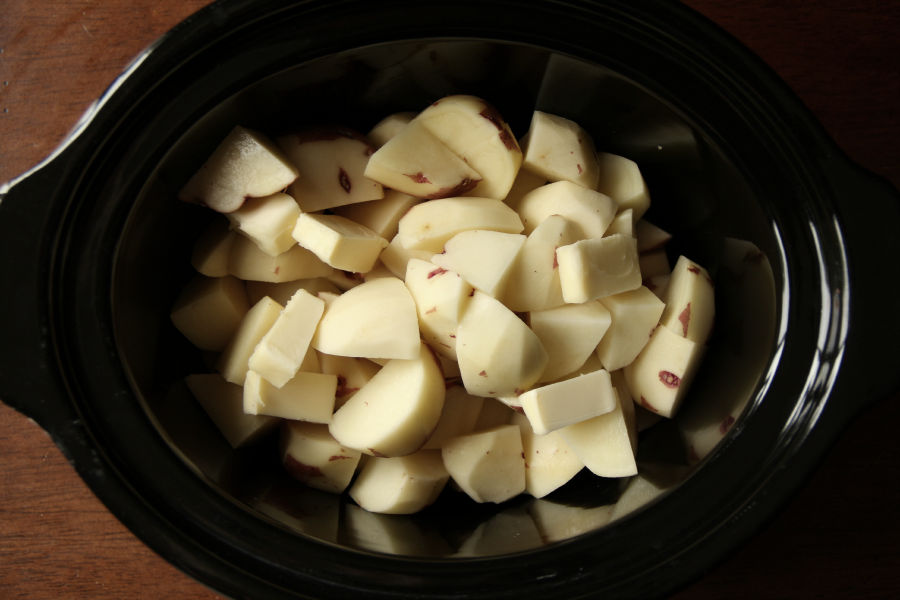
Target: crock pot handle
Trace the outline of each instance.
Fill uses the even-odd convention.
[[[848,420],[865,408],[895,393],[900,386],[900,321],[896,314],[900,292],[900,281],[893,271],[900,262],[900,246],[897,241],[900,230],[900,194],[888,181],[845,160],[823,160],[823,170],[836,193],[837,213],[849,262],[850,288],[850,322],[847,341],[835,388],[835,397],[844,400],[839,402]]]

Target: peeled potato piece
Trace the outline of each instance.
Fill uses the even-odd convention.
[[[339,494],[349,485],[360,457],[360,453],[340,444],[331,436],[327,425],[294,421],[284,421],[280,439],[280,449],[282,462],[287,472],[296,479],[313,488],[332,493]]]
[[[272,416],[293,420],[327,424],[331,422],[335,403],[335,393],[337,386],[337,377],[332,375],[298,372],[285,384],[280,388],[275,387],[253,371],[248,371],[243,387],[244,409],[245,413],[253,415],[259,414]]]
[[[389,244],[386,240],[371,230],[348,219],[335,215],[304,214],[297,219],[292,235],[299,245],[313,252],[320,260],[337,269],[351,272],[364,273],[371,270],[382,251]]]
[[[511,423],[519,426],[525,457],[525,468],[526,492],[537,498],[542,498],[565,484],[584,468],[584,464],[572,450],[558,432],[551,432],[545,435],[536,435],[527,417],[519,414],[513,414]]]
[[[279,424],[280,420],[275,417],[245,414],[243,408],[243,391],[241,386],[228,382],[218,374],[197,374],[185,377],[185,383],[192,393],[233,448],[249,446],[260,440]]]
[[[264,252],[249,238],[237,235],[233,243],[229,258],[229,272],[239,279],[268,282],[285,282],[308,278],[327,277],[334,272],[334,268],[325,263],[307,249],[295,244],[288,250],[274,257]]]
[[[525,489],[524,454],[519,427],[515,425],[504,425],[491,429],[450,439],[443,445],[442,452],[444,464],[454,481],[475,501],[481,503],[487,502],[500,503],[522,493]]]
[[[449,479],[449,474],[444,466],[439,450],[421,450],[410,455],[392,458],[370,458],[348,493],[363,508],[371,512],[387,514],[410,514],[418,512],[435,501]]]
[[[194,276],[182,290],[172,308],[170,315],[173,324],[195,346],[203,350],[221,351],[232,337],[250,308],[244,283],[232,276],[210,278],[199,274]]]
[[[227,215],[228,219],[238,232],[253,241],[263,251],[273,257],[289,250],[295,243],[291,233],[295,224],[301,213],[294,199],[286,194],[280,192],[261,198],[248,198],[239,209]]]
[[[247,312],[236,331],[219,357],[216,363],[216,368],[226,380],[242,386],[248,370],[248,362],[257,345],[275,322],[283,309],[282,305],[268,297],[264,297],[260,300]]]

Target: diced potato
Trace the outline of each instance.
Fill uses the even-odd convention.
[[[337,386],[337,377],[333,375],[299,372],[279,389],[253,371],[248,371],[243,387],[244,412],[253,415],[268,415],[293,420],[327,424],[331,422],[335,403],[335,393]]]
[[[203,350],[222,351],[240,325],[242,320],[250,308],[244,283],[231,276],[212,278],[197,274],[187,283],[174,303],[170,315],[173,324],[195,346]]]
[[[238,232],[253,241],[264,252],[274,257],[290,249],[296,243],[291,234],[301,211],[292,197],[280,192],[262,198],[252,198],[245,201],[241,208],[227,215],[228,219]]]
[[[331,436],[327,425],[295,421],[284,421],[280,439],[280,449],[282,462],[287,472],[293,477],[311,487],[327,492],[338,494],[344,491],[350,483],[361,453],[340,444]]]
[[[334,272],[333,268],[320,260],[315,254],[296,244],[286,251],[274,257],[264,252],[252,241],[248,238],[238,235],[234,240],[229,259],[229,272],[239,279],[269,282],[285,282],[294,280],[329,276]]]
[[[449,479],[449,474],[445,468],[439,450],[421,450],[410,455],[392,458],[371,458],[364,467],[349,493],[359,506],[371,512],[387,514],[411,514],[417,512],[430,505],[435,501]]]
[[[311,251],[325,263],[337,269],[351,272],[364,273],[371,270],[382,251],[389,243],[371,230],[348,219],[335,215],[320,215],[303,213],[297,220],[292,237],[303,247]]]
[[[270,298],[264,297],[251,308],[245,315],[236,331],[220,355],[216,363],[216,368],[227,381],[242,386],[248,370],[248,362],[256,347],[278,318],[284,307]]]
[[[500,503],[525,491],[525,460],[519,427],[515,425],[503,425],[496,428],[448,439],[443,446],[442,453],[444,464],[454,481],[475,501],[481,503],[487,502]]]
[[[277,426],[280,420],[275,417],[245,414],[243,408],[243,391],[241,386],[228,382],[218,374],[196,374],[185,377],[185,382],[192,393],[233,448],[249,446],[259,441]]]

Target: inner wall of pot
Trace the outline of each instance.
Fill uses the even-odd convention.
[[[524,551],[592,532],[654,502],[689,476],[735,426],[755,395],[770,362],[776,313],[774,274],[767,257],[778,256],[770,224],[745,180],[706,135],[657,96],[608,69],[545,50],[510,44],[452,40],[375,46],[322,59],[262,81],[227,100],[189,130],[167,156],[137,202],[119,250],[128,260],[119,260],[115,280],[114,307],[122,356],[144,405],[166,442],[214,489],[231,497],[259,516],[300,535],[361,550],[412,556],[489,556]],[[574,480],[540,500],[524,495],[501,505],[479,505],[448,485],[436,504],[417,515],[404,516],[372,514],[361,509],[346,495],[336,496],[305,487],[288,476],[279,465],[276,435],[252,448],[233,451],[182,382],[184,375],[214,371],[215,356],[194,349],[167,318],[172,302],[193,273],[189,257],[196,236],[215,215],[207,209],[177,201],[174,194],[236,124],[275,135],[293,127],[321,123],[341,123],[365,133],[384,116],[399,111],[419,111],[438,98],[455,93],[475,94],[495,104],[519,139],[527,132],[534,109],[575,120],[592,135],[598,150],[628,157],[639,164],[650,191],[653,206],[644,218],[675,235],[666,252],[671,265],[682,254],[708,268],[716,283],[716,325],[702,368],[678,417],[655,424],[639,434],[639,475],[623,479],[602,479],[584,469]],[[653,420],[648,411],[639,418]]]

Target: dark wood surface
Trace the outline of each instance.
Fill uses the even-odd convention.
[[[675,597],[679,600],[710,598],[900,598],[897,498],[900,494],[900,445],[896,433],[900,418],[900,394],[865,411],[849,428],[802,491],[773,522],[741,550]],[[117,521],[92,494],[45,433],[37,425],[0,402],[0,598],[79,598],[104,599],[172,597],[195,600],[220,597],[156,556]],[[771,65],[821,120],[828,132],[854,161],[900,185],[900,3],[874,0],[688,0],[688,4],[732,33]],[[0,182],[12,178],[39,163],[64,137],[80,115],[137,53],[169,28],[205,4],[206,0],[108,0],[93,2],[5,0],[0,27]]]

